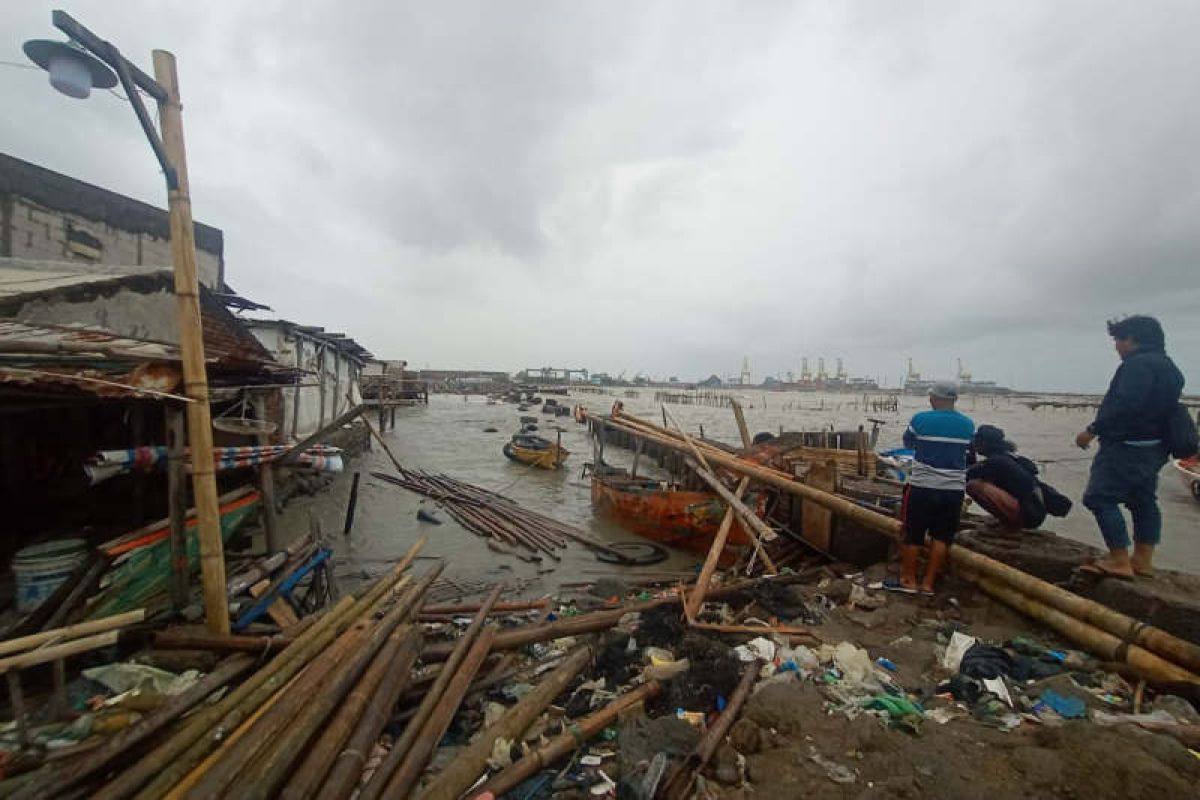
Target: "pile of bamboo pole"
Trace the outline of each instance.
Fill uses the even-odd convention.
[[[539,553],[555,560],[561,560],[559,552],[572,540],[594,551],[603,553],[619,561],[626,561],[626,555],[589,536],[581,529],[524,508],[509,498],[447,476],[410,470],[397,465],[399,475],[373,472],[374,477],[434,499],[463,527],[508,546],[521,548],[535,554]]]

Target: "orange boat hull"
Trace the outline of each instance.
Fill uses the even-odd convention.
[[[669,546],[703,554],[708,553],[726,510],[726,506],[715,493],[667,489],[660,482],[639,478],[611,477],[592,477],[592,504],[596,513],[612,518],[624,528],[647,539]],[[740,521],[734,520],[720,562],[726,566],[733,563],[740,550],[750,546],[750,539]],[[764,513],[765,498],[752,494],[743,499],[761,517]]]

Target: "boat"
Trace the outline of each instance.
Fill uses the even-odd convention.
[[[673,547],[704,554],[708,552],[726,511],[726,505],[715,492],[685,490],[672,483],[645,477],[633,477],[617,472],[593,472],[591,488],[593,509],[599,514],[612,518],[624,528],[649,540]],[[728,536],[721,563],[729,566],[751,541],[741,523],[735,519]],[[750,492],[743,501],[761,517],[765,514],[765,495]]]
[[[1172,459],[1172,464],[1179,473],[1187,489],[1196,500],[1200,502],[1200,456],[1193,456],[1183,459]]]
[[[571,453],[559,443],[550,441],[542,437],[526,433],[519,433],[512,436],[511,440],[504,445],[503,450],[505,456],[514,461],[543,469],[558,469]]]

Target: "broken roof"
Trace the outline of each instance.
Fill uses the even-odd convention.
[[[251,327],[271,327],[282,328],[293,334],[298,333],[326,343],[335,349],[362,363],[374,360],[372,353],[353,339],[340,332],[327,332],[323,327],[303,325],[282,319],[267,319],[241,318],[242,322]]]

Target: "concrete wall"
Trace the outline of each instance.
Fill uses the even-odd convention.
[[[87,219],[75,214],[47,209],[22,197],[13,197],[1,223],[4,228],[0,236],[12,252],[4,254],[19,258],[72,262],[76,264],[149,265],[170,269],[172,263],[169,241],[149,233],[125,231],[105,223]],[[217,287],[220,280],[221,255],[197,247],[197,270],[200,283],[210,288]],[[68,240],[68,227],[73,227],[99,240],[101,245],[97,259],[73,251]]]
[[[36,299],[24,304],[14,316],[18,319],[39,323],[62,325],[83,325],[100,328],[122,336],[172,343],[178,342],[174,294],[166,290],[144,293],[121,289],[109,296],[73,302],[56,299]]]
[[[298,389],[283,388],[282,416],[279,429],[287,440],[297,440],[313,434],[362,401],[360,384],[361,364],[322,340],[289,327],[272,324],[257,324],[252,320],[245,320],[247,325],[255,336],[280,364],[299,368],[306,373],[300,380],[302,387]]]

